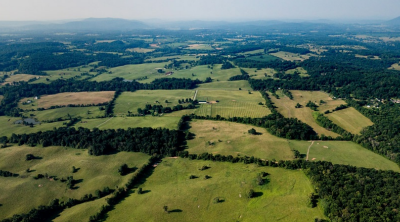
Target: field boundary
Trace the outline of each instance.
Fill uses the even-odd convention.
[[[111,118],[102,123],[95,127],[97,128],[106,123],[115,117],[111,117]]]
[[[307,154],[306,157],[306,161],[308,161],[309,157],[309,153],[310,149],[314,142],[315,141],[311,141],[311,143],[309,147],[308,148]]]

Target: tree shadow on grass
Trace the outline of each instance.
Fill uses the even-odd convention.
[[[253,198],[261,197],[263,194],[263,192],[254,192],[253,194]]]
[[[151,192],[151,190],[142,190],[141,194],[145,194]]]
[[[176,209],[168,211],[168,213],[175,213],[184,212],[180,209]]]

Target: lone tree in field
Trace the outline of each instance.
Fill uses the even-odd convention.
[[[142,188],[138,188],[137,192],[138,194],[142,194],[143,193]]]
[[[248,129],[248,133],[253,134],[251,135],[256,135],[257,133],[255,129],[253,128],[249,130]]]
[[[163,206],[163,209],[165,213],[169,213],[168,210],[168,206],[164,205],[166,206]]]
[[[119,172],[121,176],[128,174],[129,170],[128,165],[126,164],[124,164],[120,166],[118,170],[118,172]]]
[[[301,104],[297,103],[295,107],[296,108],[301,108],[302,107]]]
[[[36,158],[35,157],[33,154],[27,154],[26,157],[27,162],[28,161]]]
[[[247,192],[247,197],[250,198],[254,197],[254,191],[255,190],[251,189]]]

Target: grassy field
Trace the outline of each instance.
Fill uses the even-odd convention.
[[[77,205],[70,208],[68,208],[61,212],[56,218],[51,221],[56,222],[68,222],[85,221],[89,221],[90,216],[94,215],[95,214],[100,210],[103,205],[107,205],[106,198],[108,197],[103,197],[103,198],[88,202]]]
[[[310,148],[309,157],[309,161],[328,161],[332,162],[336,164],[340,164],[351,165],[359,167],[372,168],[384,170],[391,170],[395,171],[400,172],[400,170],[397,164],[371,151],[366,149],[355,143],[346,141],[315,141]],[[299,150],[302,155],[306,156],[308,148],[311,144],[311,142],[303,141],[296,141],[290,140],[290,147],[293,149]]]
[[[377,60],[382,59],[378,56],[376,56],[370,57],[356,54],[355,57],[357,58],[361,58],[370,59]]]
[[[300,77],[308,77],[309,75],[305,69],[301,67],[296,67],[298,68],[288,70],[287,69],[286,74],[293,74],[297,71],[298,72]]]
[[[331,120],[337,125],[350,132],[354,134],[359,134],[363,128],[373,125],[373,122],[369,119],[360,113],[356,110],[351,107],[343,110],[336,111],[327,115],[327,117]]]
[[[108,215],[107,221],[111,222],[118,221],[292,221],[311,221],[315,218],[324,218],[322,211],[317,208],[307,208],[307,195],[313,191],[311,184],[303,172],[287,170],[278,168],[262,167],[251,165],[224,163],[205,161],[192,161],[185,159],[164,159],[142,186],[147,193],[140,195],[133,193],[119,204]],[[269,172],[268,181],[265,185],[257,185],[255,179],[258,173],[263,172]],[[250,199],[244,195],[250,189],[254,189],[258,196]],[[197,169],[204,165],[211,167],[204,172]],[[217,197],[221,198],[223,202],[213,204],[213,199]],[[170,213],[166,214],[163,210],[164,205],[168,206]],[[188,175],[195,175],[200,178],[190,180]],[[204,181],[205,175],[213,177]]]
[[[302,55],[294,53],[282,51],[280,51],[278,52],[269,54],[279,58],[280,58],[284,60],[291,61],[303,61],[309,59],[310,56],[308,55]]]
[[[308,101],[312,101],[319,105],[318,111],[323,112],[326,110],[332,109],[342,104],[346,103],[342,100],[335,100],[329,97],[329,95],[323,92],[319,91],[304,91],[294,90],[291,91],[294,98],[295,99],[291,100],[287,97],[280,97],[280,99],[276,99],[274,96],[270,95],[272,100],[278,108],[277,109],[280,113],[286,117],[291,118],[296,118],[309,125],[320,135],[323,134],[327,136],[337,137],[338,134],[327,130],[317,124],[312,114],[313,111],[308,107],[305,107]],[[298,102],[304,107],[300,108],[295,108],[295,107]],[[327,102],[320,105],[320,100]]]
[[[2,101],[3,97],[4,96],[0,95],[0,103]]]
[[[272,55],[266,54],[263,55],[251,56],[250,56],[245,59],[247,59],[256,61],[265,62],[273,61],[279,59],[278,57]]]
[[[44,108],[50,108],[48,107],[59,105],[59,106],[73,104],[77,105],[84,104],[84,105],[89,104],[97,104],[111,101],[114,96],[115,92],[113,91],[102,91],[98,92],[78,92],[60,93],[52,95],[46,95],[42,96],[41,95],[39,99],[29,98],[20,99],[19,106],[21,109]],[[29,100],[32,101],[28,104],[24,105],[21,103]]]
[[[88,76],[81,76],[81,73],[85,73],[86,72],[90,74],[96,74],[96,72],[90,72],[90,70],[94,67],[88,66],[79,66],[81,67],[65,68],[67,69],[45,71],[47,75],[33,82],[34,83],[49,83],[52,81],[59,79],[67,79],[74,78],[78,80],[82,80],[88,78]]]
[[[250,75],[252,79],[260,79],[273,78],[273,76],[276,72],[277,74],[276,70],[275,70],[271,68],[264,68],[260,70],[248,68],[241,68],[245,71]]]
[[[82,150],[70,148],[54,147],[41,148],[39,147],[16,146],[0,150],[0,169],[10,171],[21,175],[17,178],[1,178],[0,183],[2,190],[0,197],[1,209],[0,218],[10,217],[14,214],[21,213],[27,213],[31,208],[36,207],[42,204],[47,205],[52,199],[57,198],[64,200],[70,198],[80,198],[86,194],[94,194],[96,189],[102,189],[107,186],[113,189],[126,183],[130,176],[121,177],[117,170],[123,163],[127,163],[129,167],[139,167],[147,161],[150,156],[140,153],[133,153],[121,152],[113,155],[95,156],[89,156],[86,150]],[[66,184],[55,180],[44,179],[34,180],[32,177],[40,173],[63,178],[69,176],[73,176],[75,180],[79,180],[76,185],[76,189],[67,189]],[[27,153],[42,158],[29,161],[24,160]],[[80,169],[75,173],[71,173],[72,165]],[[34,172],[28,173],[25,170],[29,168]]]
[[[53,130],[54,127],[62,127],[64,122],[43,123],[36,125],[33,127],[25,126],[21,124],[14,124],[14,122],[21,119],[22,118],[11,117],[1,116],[0,119],[0,136],[11,136],[13,132],[14,133],[17,134],[32,133],[40,131],[44,131]]]
[[[125,50],[127,51],[141,53],[146,53],[155,51],[155,49],[141,48],[134,48],[130,49]]]
[[[189,153],[193,153],[200,154],[206,152],[216,154],[238,156],[236,155],[247,156],[253,156],[269,160],[273,159],[280,160],[293,159],[293,153],[290,149],[288,141],[285,139],[274,136],[268,133],[266,129],[243,124],[228,122],[201,120],[194,120],[190,122],[190,132],[195,134],[195,138],[188,141]],[[247,132],[252,128],[263,135],[252,135]],[[215,145],[209,145],[209,141]]]
[[[72,117],[90,118],[94,118],[100,116],[104,116],[105,111],[101,111],[98,106],[92,106],[88,107],[68,107],[53,109],[41,111],[31,111],[27,112],[27,111],[24,112],[24,116],[29,117],[37,118],[40,121],[53,120],[59,118],[67,118],[68,114]],[[30,115],[32,114],[33,116]]]
[[[169,56],[159,57],[147,59],[144,61],[151,61],[155,62],[169,59],[184,60],[188,60],[195,61],[199,60],[198,56],[196,55],[191,54],[189,55],[185,55]]]
[[[396,63],[392,65],[389,69],[391,69],[400,71],[400,63]]]
[[[242,53],[237,53],[237,55],[251,55],[255,54],[264,53],[264,49],[259,49],[257,50],[249,51]]]
[[[158,78],[184,78],[204,80],[208,77],[211,77],[215,81],[224,81],[228,80],[231,76],[240,75],[240,71],[239,68],[235,68],[226,70],[221,70],[221,65],[214,65],[213,69],[208,68],[207,65],[197,66],[186,69],[175,70],[171,69],[163,69],[164,72],[175,72],[171,75],[166,77],[165,73],[158,73],[157,69],[163,68],[167,63],[150,63],[135,65],[129,65],[113,68],[109,70],[112,71],[112,74],[105,73],[98,76],[90,80],[93,81],[108,81],[114,78],[119,77],[130,80],[147,77],[147,79],[137,81],[144,83],[149,83],[154,80]]]
[[[233,90],[239,90],[240,87],[242,91],[243,90],[245,91],[249,90],[252,90],[250,85],[248,81],[244,80],[240,80],[238,81],[216,81],[209,83],[204,83],[199,85],[198,90],[228,90],[226,91]]]
[[[179,104],[178,100],[190,98],[194,99],[193,98],[195,91],[193,90],[139,90],[135,92],[125,92],[120,95],[115,102],[115,106],[114,113],[118,115],[127,115],[129,111],[136,114],[138,108],[145,108],[146,104],[157,105],[161,105],[165,107],[172,107]],[[165,100],[168,100],[168,103],[165,103]],[[157,100],[160,103],[156,103]]]
[[[196,110],[195,114],[205,116],[209,115],[214,117],[218,115],[225,117],[261,117],[271,114],[270,110],[263,105],[258,105],[259,102],[265,103],[265,100],[261,96],[260,92],[253,92],[249,95],[248,91],[240,90],[235,91],[215,90],[198,90],[197,100],[207,100],[213,104],[203,104]]]
[[[41,76],[26,74],[16,74],[14,75],[13,75],[6,79],[4,83],[1,84],[3,85],[10,84],[14,82],[27,81],[34,78],[40,79],[38,78],[42,78],[45,76]]]
[[[119,128],[123,129],[139,127],[146,127],[159,128],[157,127],[172,129],[177,129],[177,125],[180,119],[180,116],[168,116],[158,117],[146,116],[144,117],[115,117],[111,118],[91,119],[82,119],[82,121],[75,124],[74,127],[76,128],[80,127],[92,129],[96,127],[100,129],[119,129]]]
[[[112,74],[104,73],[90,80],[93,81],[108,81],[118,77],[130,80],[141,78],[146,76],[150,79],[154,79],[153,76],[156,77],[158,73],[156,69],[163,68],[167,63],[166,62],[162,63],[149,63],[133,65],[128,65],[112,68],[108,70],[112,72]]]
[[[188,45],[186,49],[195,50],[212,50],[214,49],[210,46],[212,45],[206,44],[191,44],[189,45]]]

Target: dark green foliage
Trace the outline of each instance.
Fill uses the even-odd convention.
[[[11,172],[7,171],[0,170],[0,176],[5,177],[18,177],[19,175],[20,174],[15,174]]]
[[[316,111],[317,111],[318,105],[311,101],[309,101],[306,105],[306,107],[308,107],[313,110]]]
[[[333,109],[332,112],[342,110],[348,108],[348,106],[343,104]]]
[[[9,138],[11,143],[26,144],[32,146],[43,144],[55,146],[67,146],[82,149],[88,149],[89,155],[101,155],[120,151],[141,152],[151,155],[155,154],[162,155],[174,156],[179,148],[184,136],[181,132],[175,130],[146,128],[130,128],[126,130],[122,129],[99,130],[96,128],[92,130],[81,128],[59,128],[52,131],[40,132],[29,134],[18,135],[14,134]]]
[[[247,72],[242,69],[240,69],[241,73],[241,75],[233,76],[228,79],[228,81],[246,80],[249,80],[250,78],[250,77]],[[239,90],[241,90],[240,88]]]
[[[314,116],[317,123],[323,127],[334,132],[339,134],[346,140],[350,140],[352,139],[354,135],[347,131],[335,124],[328,118],[322,114],[320,113],[315,113]]]
[[[235,66],[231,65],[233,64],[228,61],[224,61],[221,67],[221,69],[228,69],[235,68]]]
[[[313,193],[311,193],[310,195],[309,193],[308,199],[309,197],[308,201],[307,206],[313,208],[315,208],[317,205],[318,200],[318,196]]]
[[[251,190],[247,191],[246,196],[248,198],[253,198],[254,196],[254,190],[253,189],[249,189]]]
[[[120,166],[118,170],[118,171],[121,176],[128,174],[130,170],[127,164],[124,164]]]
[[[303,106],[301,104],[297,103],[295,107],[296,108],[301,108]]]
[[[141,187],[139,187],[137,191],[137,194],[142,194],[143,192]]]
[[[32,154],[27,154],[25,160],[27,161],[35,159],[35,156]]]
[[[248,133],[253,135],[257,135],[257,133],[255,129],[254,128],[250,128],[252,129],[248,130]]]
[[[291,92],[289,90],[285,89],[284,90],[283,88],[282,93],[288,97],[289,99],[293,100],[293,96]]]

